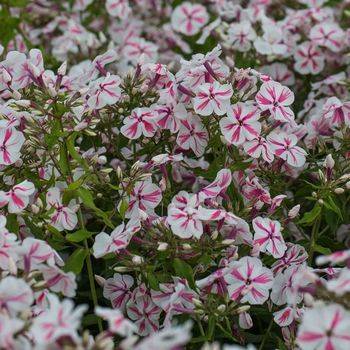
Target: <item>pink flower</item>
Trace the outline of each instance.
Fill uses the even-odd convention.
[[[250,304],[262,304],[269,298],[269,289],[271,288],[273,281],[273,276],[271,271],[267,268],[262,266],[262,262],[257,258],[246,256],[232,263],[232,267],[229,273],[224,276],[225,280],[228,285],[228,292],[230,299],[244,303],[246,302]]]
[[[214,113],[221,116],[227,112],[230,106],[230,99],[233,93],[231,85],[227,84],[222,85],[216,81],[213,83],[205,83],[199,86],[196,95],[193,100],[193,104],[195,112],[200,115],[204,116],[208,116]]]
[[[293,103],[294,99],[294,95],[292,91],[287,87],[283,86],[279,83],[272,81],[268,81],[270,82],[263,83],[259,91],[256,95],[256,101],[261,110],[264,111],[268,110],[271,113],[272,117],[283,122],[294,123],[294,113],[289,106]]]
[[[9,165],[15,163],[20,157],[20,150],[25,140],[25,139],[22,133],[13,128],[0,128],[0,165]]]
[[[29,197],[34,193],[35,189],[34,184],[26,180],[21,183],[13,187],[10,191],[6,192],[0,191],[0,208],[8,204],[8,213],[19,213],[23,211],[27,206],[29,202]]]
[[[87,309],[87,305],[80,305],[74,309],[74,305],[73,300],[65,299],[61,302],[56,295],[51,294],[48,296],[49,304],[49,308],[35,318],[30,329],[30,333],[33,337],[36,343],[48,346],[49,344],[53,344],[61,338],[70,338],[74,341],[79,341],[79,337],[77,331],[80,326],[81,319],[83,314]]]
[[[19,262],[21,267],[28,273],[32,270],[40,268],[41,264],[46,263],[50,266],[55,266],[56,261],[61,265],[63,265],[63,262],[56,252],[55,252],[47,242],[30,237],[28,237],[23,240],[22,245],[17,249],[18,253],[21,258]]]
[[[57,293],[61,293],[65,296],[70,297],[74,297],[76,293],[77,285],[75,280],[75,276],[73,272],[65,272],[60,269],[56,267],[52,267],[40,267],[40,271],[42,272],[44,280],[46,281],[46,285],[48,286],[50,290]]]
[[[91,109],[101,109],[107,105],[111,105],[117,103],[121,96],[121,90],[119,86],[122,80],[116,75],[109,75],[108,73],[106,77],[102,77],[91,83],[89,89],[89,97],[87,103]]]
[[[295,78],[294,73],[290,70],[288,68],[285,64],[277,62],[261,67],[260,72],[263,73],[267,74],[273,80],[282,84],[282,85],[293,86],[295,82]]]
[[[341,306],[336,304],[332,304],[328,305],[318,305],[311,309],[306,310],[303,316],[301,324],[298,330],[297,341],[298,344],[302,350],[341,350],[350,348],[350,336],[349,332],[350,326],[350,313]]]
[[[194,152],[197,157],[203,155],[208,142],[208,133],[205,127],[198,116],[194,115],[189,115],[186,120],[180,120],[180,127],[177,138],[176,142],[182,149],[186,150],[190,149]]]
[[[343,47],[345,36],[344,32],[336,23],[332,23],[328,22],[329,23],[321,23],[313,26],[310,32],[310,38],[316,45],[323,46],[334,52],[340,52]]]
[[[291,243],[287,243],[287,249],[285,252],[284,256],[282,257],[278,260],[272,265],[272,271],[276,274],[282,270],[291,266],[299,265],[306,261],[308,257],[308,255],[306,252],[305,248],[300,245]]]
[[[268,218],[263,218],[259,216],[253,220],[253,227],[255,232],[254,237],[254,245],[259,245],[259,250],[263,252],[267,252],[271,253],[273,257],[278,258],[283,257],[284,253],[287,248],[280,230],[282,225],[277,221],[271,220]]]
[[[128,39],[125,45],[122,50],[122,52],[125,58],[135,64],[137,64],[141,59],[143,63],[150,62],[155,62],[158,56],[157,51],[157,46],[151,42],[145,40],[142,38],[135,37]]]
[[[299,304],[303,299],[303,295],[298,291],[300,287],[304,287],[308,284],[308,280],[301,280],[299,272],[306,267],[302,265],[296,265],[288,267],[284,272],[279,272],[275,277],[274,282],[272,287],[271,298],[272,302],[277,305],[282,305],[286,304],[293,305]]]
[[[101,317],[108,322],[108,330],[114,334],[117,334],[124,337],[128,337],[132,335],[137,329],[133,323],[129,320],[125,318],[120,310],[116,309],[111,309],[103,307],[95,307],[95,314]]]
[[[131,11],[130,5],[128,0],[107,0],[106,3],[106,9],[109,15],[120,18],[120,19],[124,20],[130,15]]]
[[[130,116],[126,117],[123,121],[124,125],[120,129],[121,133],[126,137],[130,139],[138,139],[143,135],[146,137],[153,137],[158,127],[157,124],[159,118],[157,114],[153,109],[144,107],[145,108],[137,108],[132,111]]]
[[[280,310],[273,313],[274,319],[275,322],[281,327],[286,327],[290,325],[294,320],[298,318],[299,314],[298,310],[292,307],[288,306]]]
[[[0,314],[0,348],[5,349],[17,349],[15,348],[19,346],[18,342],[16,347],[16,333],[20,331],[23,327],[25,323],[21,320],[16,318],[11,318],[5,314]]]
[[[332,279],[326,283],[326,288],[330,291],[331,291],[337,295],[343,295],[348,292],[350,291],[350,271],[348,268],[344,267],[340,272],[338,276]]]
[[[134,280],[132,276],[126,274],[122,275],[117,273],[115,273],[113,277],[106,280],[103,286],[103,296],[111,301],[113,308],[122,310],[122,312],[125,308],[126,303],[130,300],[131,296],[131,288],[134,283]]]
[[[140,228],[139,223],[132,220],[130,220],[127,225],[123,223],[115,228],[110,235],[104,232],[99,233],[95,238],[95,241],[93,247],[93,255],[97,258],[102,257],[110,253],[114,253],[119,251],[127,247],[129,243],[135,232],[137,232]]]
[[[238,23],[232,23],[229,28],[227,32],[228,36],[228,43],[232,44],[232,48],[237,50],[241,52],[245,52],[250,50],[251,46],[251,42],[256,38],[256,34],[249,21],[244,20]]]
[[[272,132],[268,137],[268,141],[272,150],[276,156],[286,161],[290,165],[294,167],[300,167],[305,164],[307,152],[303,149],[297,146],[296,145],[298,141],[297,137],[293,134],[280,133]]]
[[[322,71],[324,67],[324,60],[325,58],[320,49],[315,46],[312,42],[305,42],[300,45],[297,48],[294,55],[295,62],[294,67],[296,71],[302,74],[316,74]]]
[[[73,230],[76,226],[78,222],[77,216],[75,212],[72,208],[68,206],[64,206],[61,201],[60,190],[56,187],[49,189],[46,196],[47,206],[48,209],[54,208],[54,210],[50,217],[51,219],[51,225],[60,231],[67,230]]]
[[[161,201],[162,197],[162,193],[160,188],[149,180],[150,181],[139,181],[135,183],[130,195],[129,203],[127,211],[125,215],[128,218],[134,218],[136,219],[140,217],[141,213],[150,214],[154,213],[154,209]]]
[[[192,4],[189,2],[185,2],[180,5],[176,7],[171,16],[171,23],[174,30],[184,34],[190,36],[197,34],[200,30],[208,21],[209,17],[207,11],[205,7],[199,4]]]
[[[249,155],[254,158],[258,158],[262,157],[263,159],[269,163],[271,163],[274,159],[274,155],[270,145],[263,136],[258,136],[250,140],[245,141],[243,145],[244,151]]]
[[[127,305],[127,313],[130,319],[134,321],[134,323],[138,328],[137,333],[142,336],[150,334],[158,330],[159,328],[159,317],[162,310],[154,303],[149,295],[143,295],[135,298],[135,300],[130,300]]]
[[[340,101],[337,97],[331,97],[326,100],[326,101],[322,109],[324,117],[329,120],[330,120],[331,124],[335,126],[340,126],[343,124],[350,126],[350,102],[344,102]]]
[[[180,191],[173,199],[171,203],[168,208],[168,214],[167,221],[171,227],[174,234],[182,238],[189,238],[193,236],[199,239],[203,233],[203,225],[201,220],[201,216],[198,210],[197,198],[195,195],[191,195],[184,191]]]
[[[152,291],[151,293],[152,299],[154,303],[165,311],[167,315],[164,323],[169,325],[174,315],[186,313],[192,313],[195,307],[193,301],[193,299],[198,296],[193,290],[188,287],[187,281],[179,278],[174,278],[174,283],[159,284],[160,291]]]
[[[240,102],[230,107],[227,113],[228,117],[223,118],[219,121],[221,132],[224,137],[230,144],[239,145],[243,143],[247,140],[251,140],[259,136],[261,129],[261,125],[258,121],[260,114],[257,108],[252,105]]]
[[[18,313],[23,312],[29,309],[34,300],[33,292],[27,283],[22,279],[16,278],[12,276],[4,277],[0,282],[0,310],[3,310],[13,316]]]
[[[155,110],[158,114],[158,118],[157,122],[161,129],[167,129],[174,133],[178,131],[180,126],[180,120],[183,120],[187,118],[187,112],[184,104],[178,103],[180,104],[171,104],[165,105],[160,105],[155,107]]]

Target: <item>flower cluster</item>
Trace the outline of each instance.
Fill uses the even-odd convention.
[[[209,350],[263,349],[340,350],[350,348],[350,147],[350,31],[347,26],[350,15],[350,1],[301,0],[277,2],[269,0],[232,1],[228,0],[192,1],[135,0],[77,1],[22,0],[1,4],[0,19],[7,25],[0,42],[0,326],[0,349],[76,349],[171,350],[183,348]]]

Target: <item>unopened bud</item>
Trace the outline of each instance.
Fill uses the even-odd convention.
[[[332,169],[334,168],[335,162],[331,154],[328,154],[326,157],[324,162],[323,165],[325,168]]]
[[[132,262],[136,265],[141,265],[144,261],[144,260],[141,256],[135,255],[134,257],[133,255]]]
[[[63,76],[64,75],[66,74],[67,67],[67,63],[65,60],[58,69],[57,72],[58,74]]]
[[[99,286],[103,287],[106,281],[105,278],[101,277],[103,276],[95,275],[95,279]]]
[[[114,268],[114,271],[122,273],[127,272],[129,272],[131,269],[127,267],[123,266],[118,266]]]
[[[182,245],[182,248],[185,250],[191,250],[192,248],[190,244],[186,243]]]
[[[319,199],[318,202],[320,205],[323,205],[324,203],[323,199]]]
[[[342,188],[338,187],[339,188],[334,189],[334,193],[339,195],[344,193],[346,191]]]
[[[217,307],[217,311],[221,313],[225,312],[226,309],[226,305],[222,304]]]
[[[3,69],[2,72],[3,79],[5,83],[9,83],[12,79],[11,75],[10,75],[6,69]]]
[[[17,90],[13,90],[12,92],[12,96],[15,100],[19,100],[21,99],[21,95]]]
[[[288,212],[288,217],[291,219],[295,218],[298,214],[300,210],[300,204],[299,204],[295,206]]]
[[[40,212],[40,208],[34,204],[31,205],[31,210],[34,214],[38,214]]]
[[[199,299],[193,298],[192,300],[193,304],[197,307],[202,307],[203,305],[203,304]]]
[[[233,239],[226,239],[221,242],[224,246],[225,245],[229,246],[234,244],[235,240]]]
[[[250,309],[250,305],[245,305],[238,307],[236,310],[237,314],[244,313],[242,312],[246,312]]]
[[[166,251],[168,248],[168,243],[164,242],[158,242],[158,246],[157,250],[160,251]]]
[[[30,107],[31,103],[29,100],[22,100],[24,99],[15,101],[16,106],[17,105],[25,108]]]
[[[107,159],[106,156],[102,156],[104,155],[100,156],[99,156],[97,160],[97,163],[101,165],[103,165],[107,163]]]
[[[212,239],[215,240],[216,240],[219,234],[218,230],[214,230],[211,236]]]
[[[345,187],[348,189],[350,189],[350,181],[348,181],[347,183],[346,181]]]

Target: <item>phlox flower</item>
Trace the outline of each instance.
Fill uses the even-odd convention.
[[[126,137],[130,139],[139,139],[142,135],[146,137],[152,137],[155,133],[158,127],[157,125],[158,119],[158,115],[155,110],[145,107],[143,108],[137,108],[132,111],[130,116],[126,117],[123,121],[124,125],[120,129],[121,133]]]
[[[77,331],[80,326],[81,319],[83,314],[87,309],[87,305],[80,305],[75,308],[72,300],[66,299],[60,301],[56,295],[50,294],[48,297],[49,303],[49,307],[34,319],[30,329],[30,333],[37,344],[42,344],[46,346],[55,342],[64,337],[70,338],[74,341],[78,341],[79,339]]]
[[[266,162],[270,163],[274,160],[274,156],[273,151],[270,145],[265,138],[261,136],[258,136],[250,140],[246,140],[243,144],[244,151],[250,156],[253,158],[263,158]]]
[[[174,133],[178,131],[180,126],[180,120],[183,120],[187,118],[187,112],[184,104],[178,103],[180,104],[171,104],[155,106],[155,110],[158,114],[157,123],[161,129],[167,129]]]
[[[261,54],[266,55],[284,55],[287,50],[287,46],[283,42],[283,32],[281,28],[274,24],[270,23],[269,24],[263,25],[263,29],[264,33],[262,37],[257,37],[254,42],[254,46],[257,51]]]
[[[202,116],[208,116],[214,113],[221,116],[227,112],[229,108],[230,104],[230,99],[233,93],[231,85],[227,84],[222,85],[216,81],[213,83],[205,83],[199,86],[196,95],[193,99],[193,104],[195,112]]]
[[[32,291],[29,285],[22,279],[11,276],[7,276],[0,281],[0,310],[3,310],[13,316],[21,312],[28,310],[34,300],[34,296]]]
[[[227,117],[222,118],[219,123],[221,131],[224,137],[230,144],[239,145],[243,143],[247,140],[251,140],[259,136],[261,129],[261,125],[258,120],[260,116],[258,108],[253,106],[246,103],[239,102],[228,109],[227,113]]]
[[[52,249],[50,245],[46,242],[42,240],[36,239],[32,237],[26,237],[22,242],[21,246],[17,248],[17,252],[20,258],[19,265],[21,267],[27,272],[29,272],[32,270],[40,268],[41,264],[45,263],[51,266],[55,266],[56,262],[61,265],[64,263],[55,250]]]
[[[97,258],[99,258],[110,253],[117,252],[127,247],[134,233],[138,231],[140,227],[139,223],[131,220],[126,225],[123,223],[115,228],[110,235],[104,232],[99,233],[95,238],[95,241],[93,247],[93,255]]]
[[[254,236],[254,240],[253,244],[258,245],[258,249],[262,252],[269,252],[273,257],[278,258],[282,257],[287,247],[284,241],[283,237],[281,233],[281,226],[279,222],[268,218],[263,218],[259,216],[253,220],[253,227],[255,232]]]
[[[60,231],[67,230],[73,230],[76,226],[78,221],[77,216],[71,205],[67,206],[63,205],[61,201],[60,191],[58,187],[54,187],[49,189],[46,195],[47,207],[49,209],[54,209],[54,210],[50,217],[50,222],[53,227]]]
[[[287,245],[287,250],[286,250],[284,255],[275,262],[272,266],[272,271],[276,274],[281,271],[289,267],[290,266],[300,265],[301,264],[307,260],[308,256],[304,247],[300,245],[287,242],[289,243],[285,244]]]
[[[107,0],[106,3],[106,9],[109,15],[120,18],[122,20],[123,20],[127,19],[131,12],[131,9],[128,0]]]
[[[273,313],[274,319],[275,322],[281,327],[286,327],[290,325],[293,321],[299,318],[300,314],[300,310],[290,306],[287,306],[281,310],[277,311]]]
[[[178,6],[174,10],[171,15],[171,23],[174,30],[186,35],[191,36],[197,34],[200,30],[208,21],[209,17],[207,11],[205,7],[199,4],[193,4],[189,2],[184,2]]]
[[[332,123],[330,124],[336,126],[340,126],[343,124],[350,126],[350,101],[344,102],[340,101],[337,97],[334,96],[327,99],[324,105],[322,110],[323,114],[324,117]]]
[[[135,325],[131,321],[124,317],[123,313],[118,309],[113,309],[102,307],[95,307],[95,313],[102,318],[108,322],[108,330],[113,333],[125,337],[131,336],[136,330]]]
[[[148,294],[136,297],[135,300],[130,300],[127,305],[127,313],[130,319],[134,321],[134,325],[138,327],[137,333],[142,336],[150,334],[158,330],[159,328],[159,318],[161,310],[152,300]]]
[[[350,347],[350,337],[349,333],[350,325],[350,313],[341,306],[336,304],[314,306],[314,308],[305,310],[301,324],[298,330],[297,343],[302,350],[342,350]]]
[[[61,293],[65,296],[70,297],[74,297],[76,293],[77,285],[75,279],[76,275],[72,272],[65,272],[57,267],[49,266],[47,267],[41,267],[39,268],[42,273],[43,277],[46,282],[47,287],[52,291],[57,293]]]
[[[345,37],[344,31],[335,23],[329,22],[324,23],[320,23],[314,26],[311,30],[309,36],[313,43],[317,45],[325,47],[334,52],[338,52],[342,50]]]
[[[284,86],[277,82],[269,81],[270,82],[263,83],[260,89],[255,98],[257,103],[259,107],[263,112],[268,110],[275,119],[283,122],[292,123],[294,122],[294,113],[289,106],[294,102],[294,94],[289,88]]]
[[[269,298],[269,289],[271,288],[273,281],[273,276],[271,271],[267,268],[262,266],[262,262],[257,258],[246,256],[232,263],[230,272],[225,275],[224,277],[227,284],[228,294],[231,299],[243,303],[247,302],[250,304],[262,304]]]
[[[294,69],[298,72],[302,74],[312,74],[314,75],[319,73],[323,70],[324,66],[324,62],[325,58],[321,50],[311,42],[304,42],[296,48],[294,55],[295,62]]]
[[[29,202],[29,197],[34,193],[35,189],[34,184],[26,180],[19,184],[12,187],[11,191],[6,192],[0,191],[0,208],[8,204],[8,213],[19,213],[23,211],[27,206]]]
[[[22,132],[20,132],[13,128],[0,128],[0,165],[9,165],[15,163],[20,157],[20,151],[24,143],[25,139]]]
[[[274,63],[261,67],[259,71],[268,75],[273,80],[287,86],[293,86],[295,82],[295,77],[294,73],[290,70],[288,68],[285,64],[278,62],[274,62]]]
[[[144,181],[139,181],[135,183],[133,188],[131,192],[128,204],[128,208],[125,214],[125,218],[131,218],[138,219],[142,213],[148,214],[152,214],[154,212],[154,208],[158,206],[161,201],[162,197],[162,193],[160,188],[149,180]]]
[[[286,161],[290,165],[294,167],[300,167],[304,165],[306,160],[305,156],[308,155],[306,151],[300,147],[296,146],[298,139],[294,134],[278,133],[272,132],[268,137],[268,141],[273,152],[276,156]]]
[[[153,43],[149,41],[147,41],[142,38],[137,37],[133,37],[128,39],[123,48],[122,52],[127,61],[131,61],[133,64],[137,64],[140,60],[144,63],[149,62],[156,62],[158,55],[157,50],[158,50],[157,46]]]
[[[115,103],[120,99],[121,95],[121,90],[119,86],[121,82],[121,80],[118,76],[114,75],[107,74],[107,77],[102,77],[91,83],[89,87],[89,97],[87,101],[88,106],[93,109],[101,109],[107,105],[111,105]]]
[[[5,349],[15,349],[15,334],[20,331],[23,327],[24,325],[24,321],[19,319],[20,318],[11,318],[5,314],[0,314],[0,348]]]
[[[125,308],[126,303],[130,300],[131,296],[131,288],[134,284],[134,280],[132,276],[126,274],[122,275],[115,272],[114,276],[106,280],[103,286],[103,296],[111,301],[113,308],[123,311]]]
[[[203,124],[198,116],[189,114],[186,120],[180,120],[180,127],[176,141],[176,142],[182,149],[187,150],[191,149],[198,158],[203,155],[208,142],[208,134],[207,130]]]
[[[344,267],[340,272],[338,276],[326,282],[326,288],[334,293],[338,295],[343,295],[348,292],[350,291],[350,271],[348,268]]]
[[[241,52],[245,52],[250,50],[251,46],[251,42],[256,38],[256,34],[249,21],[244,21],[237,23],[232,23],[229,28],[227,32],[228,36],[228,42],[232,45],[233,49],[235,49]]]
[[[302,270],[300,269],[306,268],[302,265],[296,265],[288,267],[284,272],[279,272],[275,277],[274,282],[272,287],[271,298],[272,302],[277,305],[285,305],[283,304],[296,305],[302,301],[303,295],[297,290],[302,286],[306,286],[309,282],[304,280],[304,281],[300,279],[301,274],[297,274]]]

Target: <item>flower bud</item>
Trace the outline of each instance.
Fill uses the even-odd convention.
[[[346,191],[342,188],[338,187],[339,188],[334,189],[334,193],[339,195],[344,193]]]
[[[347,189],[350,189],[350,181],[349,181],[348,182],[347,181],[345,185]]]
[[[226,239],[221,242],[224,246],[225,245],[229,246],[234,244],[235,240],[233,239]]]
[[[186,243],[184,244],[182,244],[182,248],[185,250],[191,250],[192,248],[190,244]]]
[[[141,265],[144,261],[144,259],[140,256],[137,255],[133,256],[132,260],[133,264],[139,266],[137,265]]]
[[[166,251],[168,248],[168,243],[164,242],[158,242],[158,246],[157,250],[160,251]]]
[[[237,314],[244,313],[242,312],[246,312],[250,309],[250,305],[244,305],[239,307],[235,310]]]
[[[58,74],[63,76],[64,75],[66,74],[67,66],[67,61],[64,61],[58,69],[57,72]]]
[[[295,206],[288,212],[288,217],[291,219],[295,218],[298,214],[300,209],[300,204],[299,204]]]
[[[103,287],[105,283],[106,280],[101,276],[97,275],[95,275],[95,279],[99,286]]]
[[[319,199],[318,202],[320,205],[323,205],[324,203],[323,199]]]
[[[328,154],[325,159],[324,163],[323,164],[324,167],[328,169],[333,169],[335,164],[335,162],[331,154]]]
[[[222,304],[218,306],[217,309],[218,312],[221,313],[225,312],[226,308],[226,305]]]

